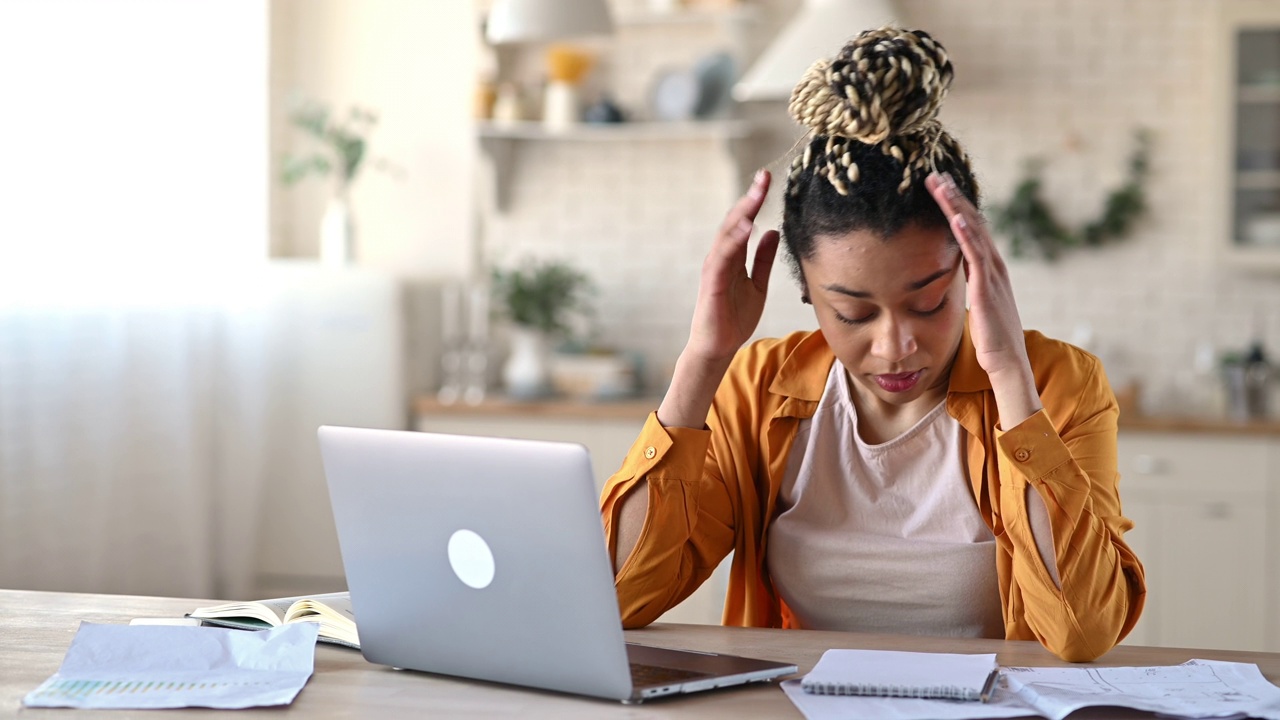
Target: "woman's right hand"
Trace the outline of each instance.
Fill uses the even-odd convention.
[[[779,234],[774,230],[767,231],[760,238],[749,275],[746,266],[748,245],[755,219],[765,199],[771,180],[770,172],[760,169],[748,191],[729,211],[703,264],[698,297],[691,326],[690,336],[684,352],[690,360],[725,366],[755,331],[763,312],[770,275],[778,248]]]
[[[658,421],[665,427],[703,428],[720,383],[736,352],[754,333],[762,314],[770,276],[780,236],[774,229],[764,233],[759,241],[750,274],[746,269],[747,249],[755,218],[763,203],[771,181],[768,171],[760,170],[746,194],[729,211],[702,268],[699,291],[688,342],[677,361],[668,390],[657,412]]]

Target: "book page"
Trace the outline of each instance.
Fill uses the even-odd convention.
[[[336,640],[343,644],[358,648],[359,644],[354,615],[348,591],[334,593],[276,598],[250,602],[238,602],[196,609],[188,615],[197,618],[224,621],[219,623],[225,626],[252,629],[257,627],[254,620],[276,627],[293,621],[318,623],[322,639]]]
[[[320,632],[323,637],[335,638],[358,648],[359,642],[354,613],[348,592],[311,596],[294,602],[285,616],[285,622],[304,621],[317,622],[320,626]]]
[[[290,603],[281,604],[282,600],[265,600],[253,602],[237,602],[194,609],[188,616],[198,618],[251,618],[275,626],[282,625]]]

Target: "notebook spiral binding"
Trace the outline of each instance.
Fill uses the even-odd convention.
[[[928,687],[868,684],[860,683],[829,683],[809,683],[804,685],[804,689],[810,693],[824,695],[869,696],[926,699],[940,699],[973,701],[981,699],[981,694],[970,688],[955,686],[932,686]]]

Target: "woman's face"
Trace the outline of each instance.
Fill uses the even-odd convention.
[[[854,382],[857,393],[864,398],[873,397],[889,405],[902,406],[927,396],[931,400],[945,394],[950,370],[962,336],[965,319],[965,286],[960,250],[946,228],[926,229],[913,224],[887,240],[870,231],[857,231],[841,236],[817,236],[812,257],[801,262],[805,283],[822,332]]]

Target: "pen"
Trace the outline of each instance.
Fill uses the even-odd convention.
[[[980,694],[980,701],[985,704],[989,701],[995,686],[999,673],[999,668],[994,668],[990,673],[984,684],[983,688]]]

